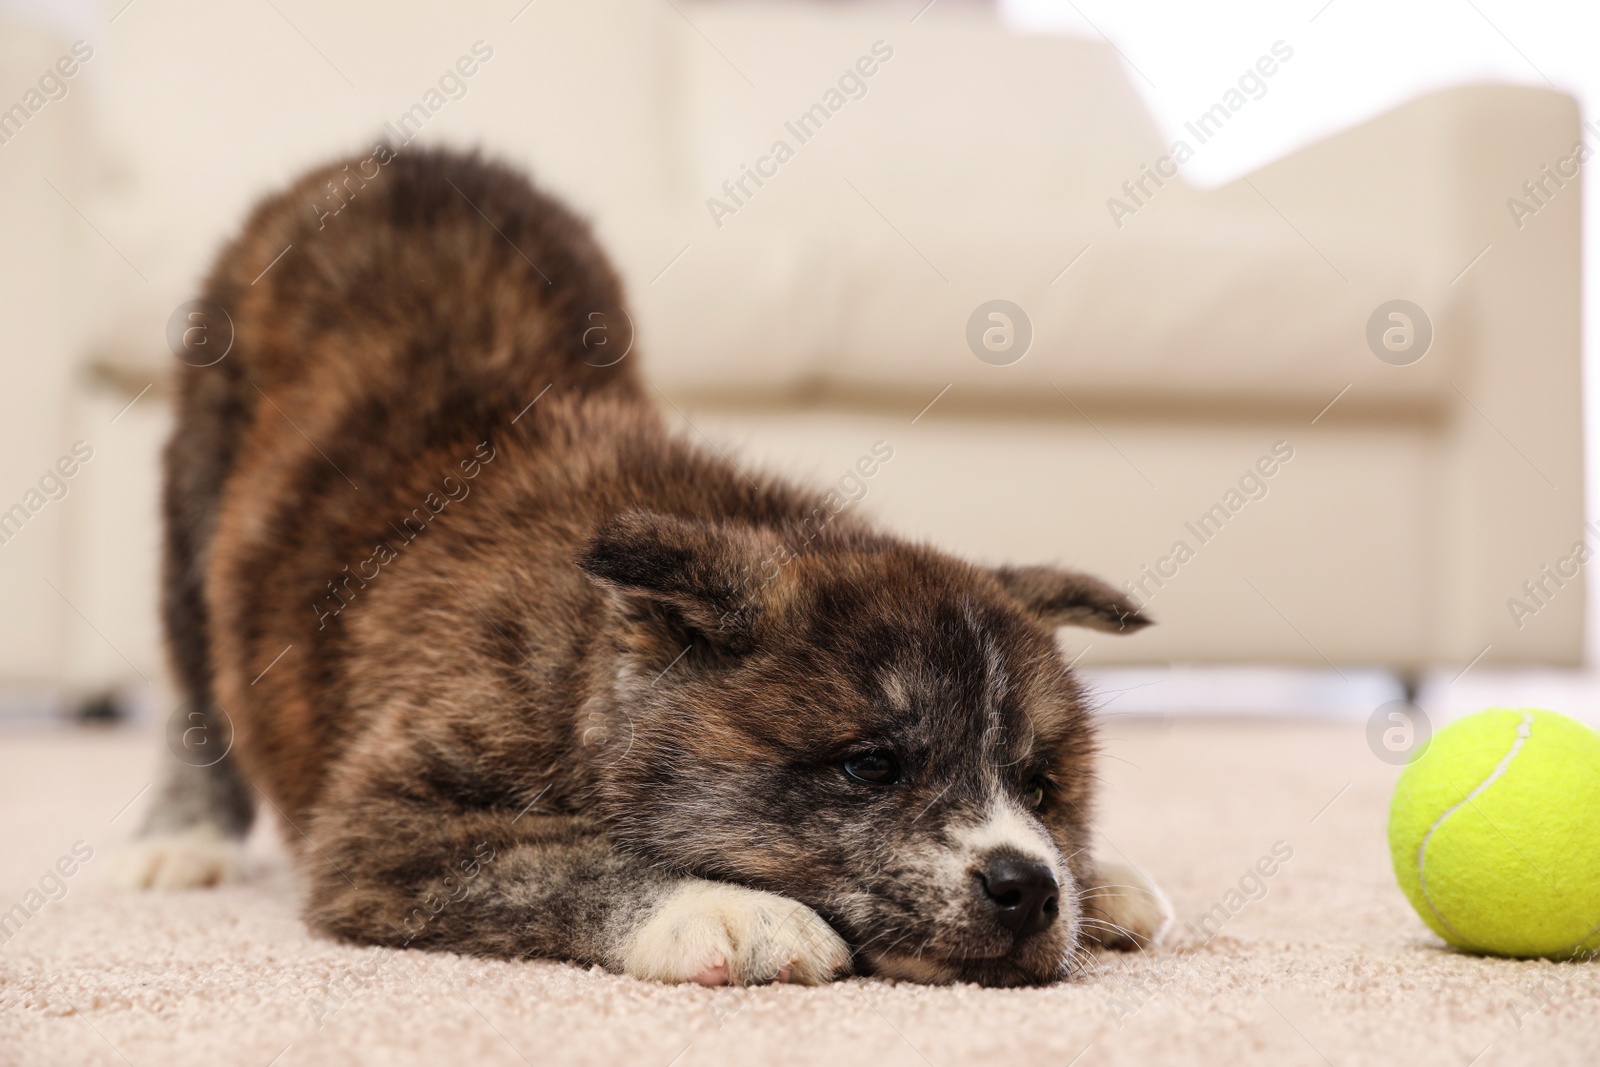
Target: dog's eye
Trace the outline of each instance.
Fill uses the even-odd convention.
[[[1036,778],[1029,782],[1022,799],[1030,808],[1037,809],[1042,806],[1046,792],[1046,784],[1043,778]]]
[[[845,760],[843,767],[846,774],[851,778],[864,783],[883,786],[892,785],[900,780],[900,768],[899,761],[893,753],[885,750],[875,750],[859,755],[853,756]]]

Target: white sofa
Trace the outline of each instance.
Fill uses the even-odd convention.
[[[76,248],[74,261],[11,302],[39,340],[1,337],[7,404],[44,421],[13,433],[3,466],[15,489],[77,436],[117,440],[58,510],[59,527],[37,572],[51,574],[71,607],[0,549],[0,588],[39,615],[13,611],[0,650],[0,678],[89,685],[155,675],[153,452],[165,428],[163,325],[254,197],[314,161],[358,147],[412,105],[478,39],[495,54],[424,126],[424,142],[481,145],[524,164],[592,217],[630,283],[644,368],[674,415],[746,461],[831,480],[879,439],[896,450],[859,505],[904,532],[986,560],[1063,561],[1139,587],[1162,625],[1127,640],[1067,635],[1087,663],[1371,664],[1406,671],[1468,664],[1576,664],[1582,655],[1583,577],[1546,579],[1583,533],[1578,183],[1568,183],[1518,227],[1505,206],[1581,137],[1574,100],[1542,89],[1476,86],[1435,93],[1209,192],[1172,178],[1118,220],[1107,203],[1168,152],[1112,50],[1096,41],[1014,35],[978,6],[861,4],[614,1],[533,5],[515,16],[490,3],[399,18],[368,0],[289,19],[270,8],[134,9],[109,29],[81,87],[96,108],[81,124],[58,123],[39,163],[82,191],[76,207],[27,216],[29,249]],[[1401,367],[1379,360],[1365,340],[1370,315],[1394,298],[1425,308],[1435,336],[1425,359]],[[998,297],[1023,307],[1034,335],[1026,357],[1002,367],[976,358],[965,337],[975,307]],[[55,194],[13,167],[0,167],[0,202],[50,205]],[[125,391],[70,387],[64,368],[93,362]],[[11,82],[63,43],[0,53]],[[799,136],[785,124],[835,98],[843,102]],[[1507,601],[1542,581],[1537,609],[1515,620]],[[1221,532],[1204,541],[1188,527],[1219,504]],[[768,177],[733,200],[725,189],[759,164]],[[26,256],[9,240],[0,269],[22,278]],[[144,382],[157,386],[113,426],[108,421]],[[1273,476],[1228,496],[1259,461]],[[793,157],[762,164],[784,139]]]

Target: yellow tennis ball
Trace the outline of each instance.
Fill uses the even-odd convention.
[[[1494,708],[1467,717],[1438,732],[1401,773],[1392,804],[1388,832],[1394,867],[1400,886],[1424,922],[1445,941],[1464,949],[1503,956],[1569,958],[1600,952],[1600,734],[1571,718],[1547,710]]]

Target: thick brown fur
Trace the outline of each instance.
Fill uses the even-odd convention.
[[[201,776],[230,812],[210,820],[230,834],[249,824],[248,782],[280,812],[308,880],[311,925],[357,941],[575,959],[666,980],[822,980],[848,967],[913,978],[1015,984],[1064,978],[1080,940],[1095,933],[1080,901],[1101,883],[1088,855],[1093,737],[1082,691],[1057,651],[1052,628],[1066,622],[1132,631],[1148,621],[1103,582],[1048,567],[989,571],[876,532],[830,495],[747,473],[668,432],[639,373],[620,284],[583,224],[514,171],[465,154],[386,150],[312,173],[260,205],[218,260],[203,294],[232,318],[233,348],[218,364],[183,369],[177,430],[167,451],[165,621],[183,695],[229,717],[236,733],[231,756]],[[1033,829],[1064,893],[1057,922],[1024,937],[992,921],[983,866]],[[839,959],[796,942],[758,959],[745,943],[773,937],[729,915],[770,912],[773,900],[798,903],[813,944],[835,932],[849,951]],[[669,944],[685,943],[682,914],[715,897],[720,912],[705,961],[663,962],[647,942],[670,917]],[[874,786],[843,770],[852,757],[893,752],[901,780]],[[345,190],[336,216],[317,210],[332,182]],[[204,819],[171,806],[153,830]],[[762,892],[731,897],[706,881]]]

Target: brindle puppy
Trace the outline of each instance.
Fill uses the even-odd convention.
[[[368,158],[315,172],[261,205],[212,270],[204,296],[232,319],[233,346],[219,363],[183,368],[177,427],[166,454],[165,625],[179,684],[215,745],[234,742],[224,760],[177,759],[124,877],[141,885],[203,885],[232,876],[258,791],[282,817],[308,882],[311,925],[355,941],[592,962],[646,979],[711,983],[822,982],[851,971],[937,982],[1042,983],[1068,976],[1081,941],[1129,947],[1158,936],[1169,915],[1161,896],[1132,870],[1096,867],[1089,855],[1093,730],[1081,687],[1058,653],[1052,628],[1068,623],[1126,632],[1149,622],[1106,583],[1045,567],[985,569],[873,531],[833,495],[746,473],[668,433],[625,348],[632,340],[616,276],[583,225],[512,170],[466,155],[380,148]]]

